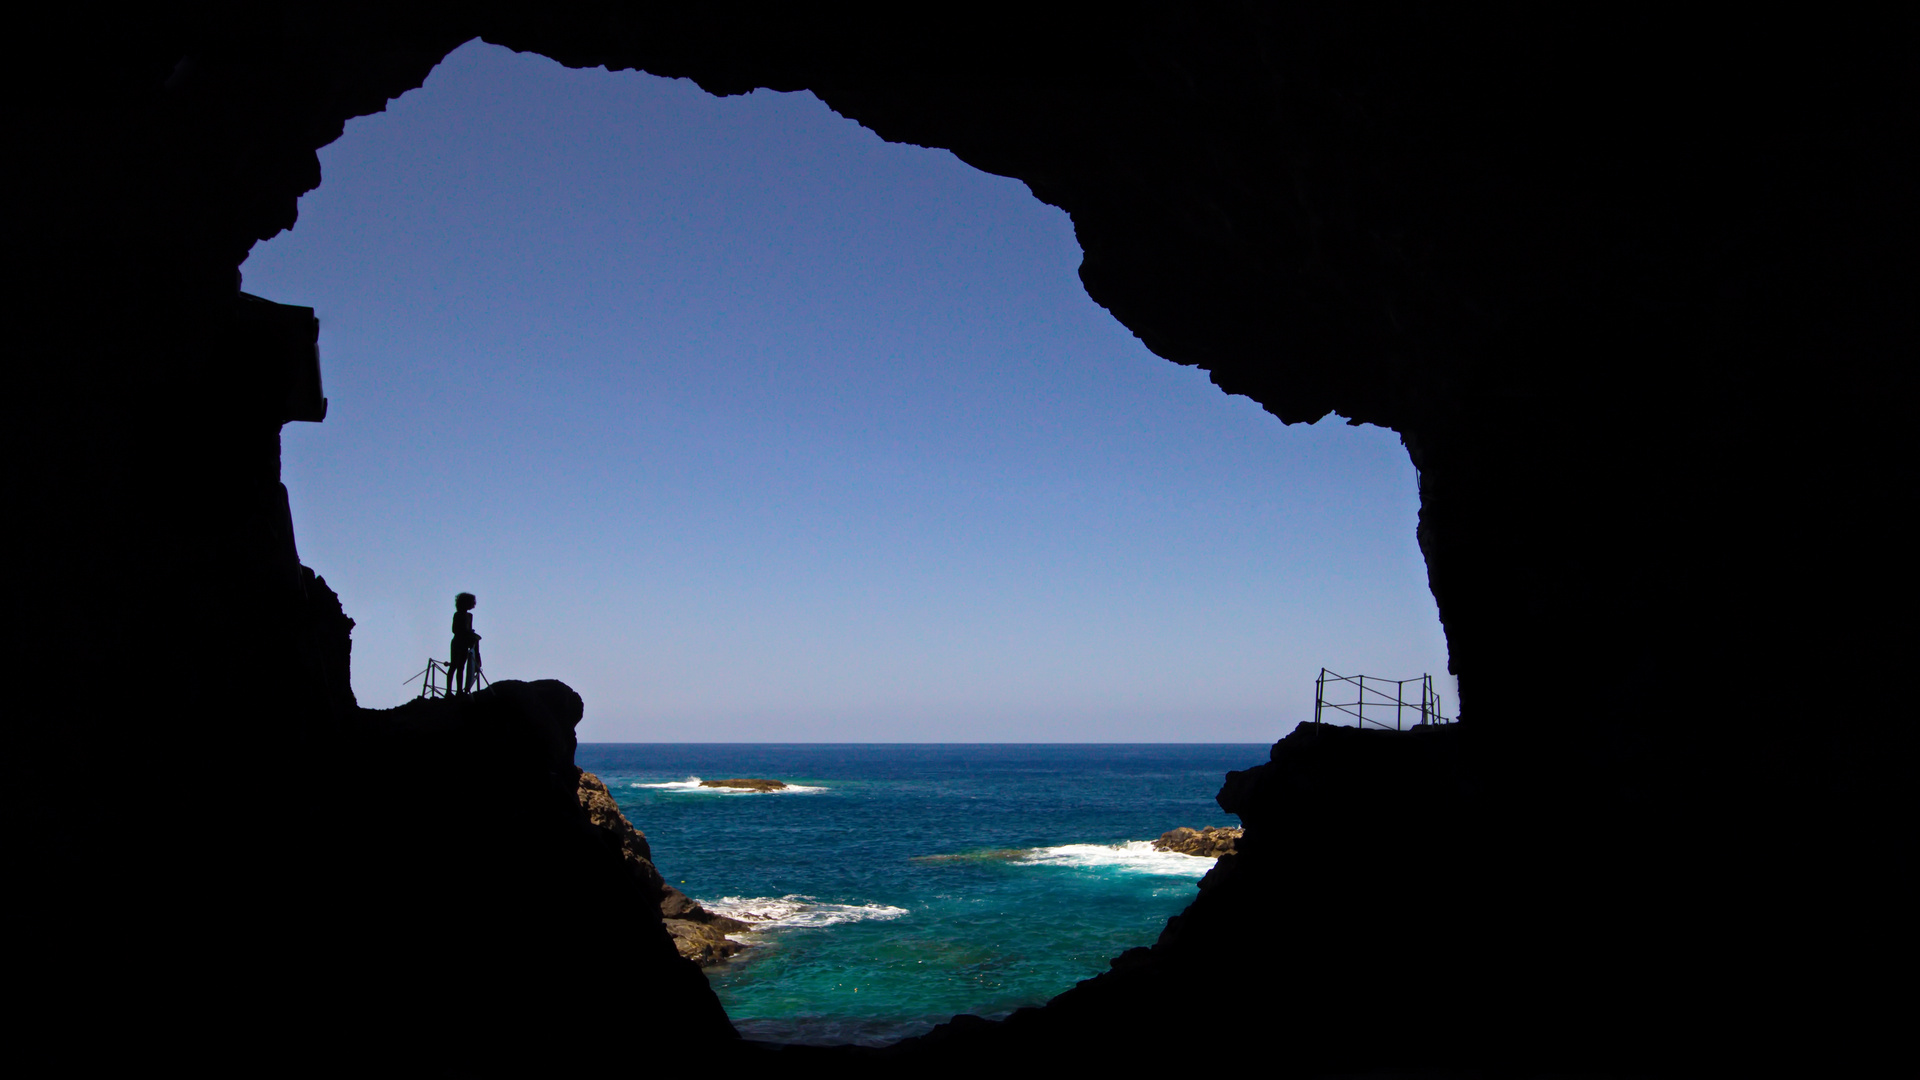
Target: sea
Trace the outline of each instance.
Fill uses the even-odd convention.
[[[960,1013],[996,1018],[1046,1000],[1103,971],[1121,951],[1153,942],[1169,917],[1185,908],[1214,860],[1153,850],[1149,841],[1178,826],[1238,825],[1213,802],[1226,772],[1265,762],[1267,745],[631,744],[581,744],[575,761],[603,780],[629,820],[647,836],[661,874],[706,907],[750,923],[753,931],[733,936],[751,947],[706,974],[737,1028],[748,1039],[811,1044],[881,1044],[922,1033]],[[767,794],[702,787],[700,780],[743,778],[781,779],[789,788]]]

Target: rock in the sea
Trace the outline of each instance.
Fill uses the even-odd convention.
[[[1188,827],[1180,827],[1165,833],[1151,844],[1155,850],[1207,857],[1217,857],[1235,852],[1236,843],[1244,833],[1243,827],[1208,827],[1198,830]]]
[[[924,863],[961,863],[995,861],[1011,861],[1022,858],[1030,854],[1031,849],[1021,848],[1011,849],[989,849],[960,853],[914,856],[909,858],[909,862]]]
[[[709,923],[686,919],[665,919],[664,923],[679,953],[704,967],[721,963],[744,949],[745,945],[726,936],[727,932],[722,926],[744,929],[746,925],[721,916],[713,916],[715,922]]]
[[[786,788],[787,784],[779,780],[755,778],[733,778],[735,779],[703,780],[700,786],[714,788],[740,789],[756,791],[774,791]]]
[[[614,844],[618,846],[631,872],[647,881],[651,894],[659,897],[661,916],[679,954],[704,966],[723,961],[746,947],[725,935],[749,929],[746,923],[709,911],[664,880],[653,863],[647,838],[624,817],[605,785],[593,774],[581,769],[576,793],[590,820]]]

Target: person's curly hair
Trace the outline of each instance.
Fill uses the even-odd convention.
[[[456,593],[455,602],[456,610],[467,610],[473,608],[476,604],[476,598],[473,593],[465,592]]]

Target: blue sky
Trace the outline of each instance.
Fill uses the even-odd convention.
[[[255,247],[242,272],[248,292],[318,309],[330,419],[284,429],[284,466],[302,558],[330,581],[355,619],[354,687],[363,706],[390,707],[413,693],[402,681],[446,650],[453,592],[472,591],[490,677],[565,679],[586,698],[585,741],[1272,741],[1310,712],[1318,667],[1395,677],[1445,672],[1446,648],[1415,540],[1417,481],[1395,433],[1333,419],[1292,427],[1148,350],[1081,290],[1072,222],[1016,181],[977,172],[944,151],[888,144],[805,93],[713,98],[686,81],[582,70],[470,42],[383,114],[355,120],[322,155],[324,184],[301,201],[299,226]]]

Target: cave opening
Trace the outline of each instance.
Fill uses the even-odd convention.
[[[1901,670],[1907,636],[1852,609],[1899,588],[1909,534],[1896,525],[1911,346],[1910,35],[1870,15],[1677,18],[1672,11],[1126,5],[1101,13],[993,6],[895,16],[794,6],[504,5],[448,6],[49,8],[32,13],[10,72],[20,106],[10,479],[15,738],[10,754],[21,1056],[366,1063],[407,1057],[442,1071],[500,1071],[501,1062],[571,1060],[880,1060],[970,1070],[1066,1056],[1092,1068],[1191,1067],[1197,1037],[1289,1075],[1626,1075],[1805,1060],[1809,1074],[1888,1058],[1884,969],[1900,930],[1901,725],[1834,722],[1815,706],[1834,671]],[[706,979],[642,913],[659,896],[582,804],[573,737],[582,698],[560,682],[506,682],[437,729],[354,707],[347,677],[350,619],[296,551],[279,451],[297,354],[236,290],[248,248],[288,226],[346,119],[377,112],[476,35],[559,59],[689,76],[713,92],[804,88],[889,139],[940,147],[1073,213],[1085,289],[1161,356],[1198,365],[1292,423],[1337,412],[1400,431],[1420,472],[1420,537],[1453,668],[1472,686],[1470,723],[1372,741],[1350,728],[1305,729],[1225,787],[1248,843],[1151,948],[1007,1024],[960,1023],[873,1054],[743,1046]],[[326,486],[324,461],[373,446],[366,423],[422,443],[373,469],[469,532],[533,488],[565,495],[569,478],[436,444],[421,421],[498,374],[481,351],[400,387],[355,385],[365,372],[418,372],[353,348],[354,305],[267,273],[268,246],[249,284],[270,299],[321,306],[335,409],[326,426],[286,433],[305,557],[347,591],[369,676],[404,605],[382,608],[368,569],[421,531],[371,484]],[[438,631],[449,588],[477,588],[496,675],[537,674],[539,618],[511,612],[499,583],[407,576]],[[1700,672],[1760,672],[1756,707],[1702,714]],[[412,210],[358,232],[368,257],[333,261],[343,274],[378,275],[382,234],[424,231]],[[791,393],[742,430],[766,438],[805,413]],[[608,378],[575,378],[579,397],[638,419]],[[618,717],[613,689],[578,670],[597,724]],[[1551,716],[1569,661],[1601,676]],[[513,568],[563,596],[565,558]],[[574,420],[573,474],[608,461]],[[439,290],[423,297],[456,330],[473,322]],[[711,431],[720,409],[680,408],[680,425]],[[1420,741],[1454,743],[1451,758],[1397,754]],[[466,475],[487,476],[486,499],[452,498]],[[594,290],[565,310],[618,312]],[[1245,472],[1218,453],[1194,477]],[[619,625],[669,625],[666,605]]]
[[[583,744],[1215,744],[1244,766],[1311,711],[1314,671],[1327,662],[1385,674],[1444,673],[1445,645],[1414,536],[1419,494],[1405,450],[1389,430],[1329,422],[1290,426],[1151,353],[1081,291],[1071,222],[1015,181],[978,172],[945,152],[887,143],[804,93],[715,98],[683,81],[574,69],[474,41],[452,53],[425,83],[321,152],[327,182],[302,200],[300,226],[256,248],[243,269],[249,292],[318,309],[332,411],[325,424],[284,431],[284,469],[303,560],[326,575],[358,623],[352,676],[362,707],[397,705],[405,675],[445,648],[445,611],[455,590],[477,591],[491,676],[562,679],[586,697]],[[733,887],[679,871],[672,832],[635,814],[668,876],[708,900]],[[1154,889],[1137,944],[1184,903],[1180,889]],[[871,891],[824,897],[836,906],[915,910]],[[1074,958],[1090,976],[1117,950]],[[1057,844],[1140,838],[1056,835]],[[677,781],[641,769],[632,783]]]

